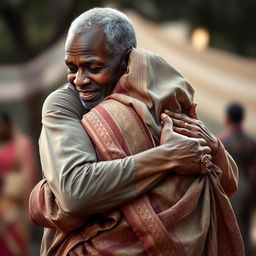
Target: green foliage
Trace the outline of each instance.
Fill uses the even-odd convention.
[[[246,56],[256,57],[256,31],[255,27],[256,23],[256,0],[195,0],[145,0],[141,1],[117,0],[113,2],[120,3],[124,7],[135,9],[144,16],[158,22],[170,20],[183,20],[190,24],[190,29],[192,30],[197,27],[203,27],[210,31],[211,39],[210,45]]]
[[[143,0],[137,1],[125,0],[111,0],[117,5],[122,8],[129,8],[137,11],[146,17],[157,22],[169,20],[186,20],[191,26],[191,30],[196,27],[202,26],[209,30],[211,37],[211,45],[217,47],[232,51],[242,55],[256,57],[256,29],[254,28],[256,24],[256,1],[254,0],[190,0]],[[48,47],[66,33],[71,21],[78,15],[87,9],[97,6],[102,6],[104,0],[0,0],[0,32],[2,36],[0,42],[0,62],[5,63],[23,62],[31,58]]]
[[[15,47],[11,36],[9,31],[6,27],[2,19],[0,17],[0,34],[5,36],[3,36],[1,37],[0,44],[0,61],[3,63],[13,62],[11,60]]]
[[[73,0],[1,0],[0,5],[0,31],[1,35],[6,35],[1,37],[0,48],[0,62],[5,63],[24,62],[44,50],[66,33],[71,22],[75,17],[85,10],[97,5],[101,5],[102,0],[91,0],[89,1]]]

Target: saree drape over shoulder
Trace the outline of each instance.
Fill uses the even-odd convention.
[[[220,164],[211,166],[211,174],[206,176],[200,175],[183,176],[170,173],[166,174],[153,175],[143,180],[137,180],[134,186],[138,194],[142,194],[149,183],[155,182],[155,186],[147,193],[135,200],[124,205],[120,208],[109,212],[88,217],[85,225],[69,216],[65,220],[71,219],[78,228],[74,231],[66,232],[60,229],[54,240],[52,248],[56,255],[124,255],[189,256],[215,256],[219,255],[232,256],[244,256],[244,251],[240,233],[231,205],[221,182],[222,177],[221,162],[229,161],[222,145],[219,153],[223,159],[217,159]],[[188,82],[172,67],[163,58],[141,49],[133,49],[130,56],[127,73],[122,76],[112,94],[100,104],[85,115],[81,122],[93,142],[101,161],[105,161],[123,158],[149,149],[159,144],[161,130],[160,113],[165,109],[185,113],[192,103],[194,91]],[[60,228],[60,226],[52,221],[44,221],[40,215],[30,210],[35,222],[50,227]],[[39,197],[35,191],[31,199],[35,207]],[[48,196],[44,189],[40,191],[41,196]],[[44,181],[37,186],[43,187]],[[101,187],[104,191],[104,181]],[[58,216],[62,215],[58,209]]]

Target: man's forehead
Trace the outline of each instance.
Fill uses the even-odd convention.
[[[65,50],[68,50],[70,48],[76,48],[76,47],[80,48],[82,47],[90,49],[90,48],[94,49],[99,48],[106,48],[106,37],[103,28],[99,26],[94,26],[96,27],[92,27],[89,31],[77,33],[74,29],[69,32],[68,36],[66,41]]]

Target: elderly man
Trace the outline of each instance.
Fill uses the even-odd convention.
[[[204,232],[199,247],[195,250],[176,245],[169,245],[168,231],[160,232],[164,239],[147,238],[147,230],[144,237],[134,225],[136,216],[130,218],[134,205],[126,203],[135,200],[140,205],[151,204],[142,195],[153,188],[169,173],[177,175],[178,179],[184,175],[191,177],[199,177],[203,174],[208,174],[212,165],[210,153],[214,156],[212,161],[222,169],[222,174],[218,176],[219,186],[223,187],[219,196],[230,195],[237,189],[237,170],[233,161],[218,141],[195,116],[195,106],[192,102],[193,90],[187,82],[179,74],[160,58],[143,51],[135,51],[136,43],[135,31],[129,20],[124,14],[109,8],[95,8],[80,15],[72,24],[68,33],[65,49],[65,61],[68,68],[68,83],[55,91],[45,100],[42,116],[43,125],[39,143],[42,167],[45,179],[37,185],[31,195],[30,202],[31,217],[36,224],[45,227],[41,251],[41,255],[169,255],[175,251],[175,255],[196,255],[205,254],[204,244],[208,233]],[[171,73],[171,87],[177,88],[169,94],[171,101],[165,102],[166,90],[161,91],[156,85],[161,84]],[[110,109],[101,104],[108,95],[113,95],[121,105],[110,105]],[[160,122],[159,117],[161,113],[169,105],[173,106],[162,116],[163,130],[160,137],[159,126]],[[161,227],[161,220],[154,216],[152,226]],[[139,84],[151,76],[143,90]],[[191,117],[184,114],[173,113],[169,110],[180,112],[184,109]],[[143,116],[143,112],[149,118],[148,129],[145,125],[147,121]],[[228,214],[234,227],[237,227],[230,212]],[[141,142],[140,146],[130,145],[132,141]],[[168,71],[159,76],[153,74],[163,70]],[[121,121],[132,124],[129,129]],[[187,190],[191,180],[181,189]],[[111,126],[114,132],[104,131]],[[90,118],[94,114],[103,119]],[[167,247],[162,246],[161,241],[166,241]],[[229,200],[222,199],[227,206]],[[240,248],[236,255],[242,255]],[[140,140],[144,135],[148,140]],[[195,188],[190,194],[197,193]],[[80,121],[85,113],[81,126]],[[152,231],[153,236],[159,234]],[[207,184],[203,181],[202,188]],[[117,119],[112,119],[116,113]],[[141,137],[135,131],[141,132]],[[139,70],[146,66],[146,70]],[[124,149],[124,154],[119,153]],[[118,210],[121,205],[123,210]],[[182,242],[186,243],[183,236]],[[92,108],[96,110],[88,112]],[[157,212],[157,206],[153,209]]]

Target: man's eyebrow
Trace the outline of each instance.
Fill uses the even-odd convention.
[[[73,62],[66,60],[65,59],[65,64],[68,65],[75,65]]]
[[[93,64],[98,65],[103,65],[107,64],[101,61],[97,60],[90,59],[92,60],[85,60],[80,62],[79,64],[82,65],[89,65]],[[66,60],[65,59],[65,64],[68,65],[75,65],[72,61]]]

